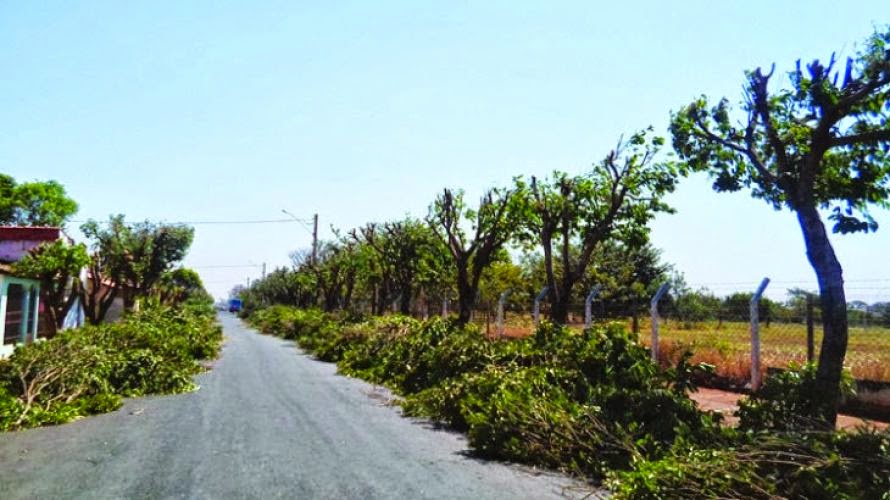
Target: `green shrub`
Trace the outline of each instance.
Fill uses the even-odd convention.
[[[578,335],[566,329],[544,324],[534,338],[507,343],[496,343],[491,356],[500,364],[491,364],[481,371],[472,371],[407,397],[404,406],[408,415],[425,416],[466,431],[474,448],[485,455],[573,470],[599,478],[607,468],[628,467],[635,452],[655,454],[669,448],[677,435],[695,435],[700,442],[722,439],[718,418],[700,411],[683,391],[674,390],[676,373],[660,372],[644,350],[622,329],[615,326]]]
[[[669,455],[656,459],[639,459],[632,470],[611,472],[608,483],[617,499],[708,498],[745,498],[762,499],[785,498],[836,499],[890,499],[890,432],[860,429],[853,432],[758,435],[755,439],[738,441],[737,446],[718,449],[692,447],[683,441],[677,444]]]
[[[666,498],[683,499],[718,498],[758,498],[769,499],[776,498],[774,486],[757,474],[755,465],[749,461],[740,460],[737,452],[712,449],[688,449],[683,453],[677,453],[655,460],[640,459],[634,463],[632,470],[611,472],[608,484],[616,500],[658,500]]]
[[[767,377],[762,387],[739,403],[739,409],[736,413],[740,420],[739,427],[744,430],[769,431],[786,431],[825,428],[824,423],[816,416],[820,413],[811,410],[810,402],[819,400],[813,397],[820,389],[816,380],[816,365],[812,363],[801,365],[792,363],[789,368]],[[852,395],[854,383],[850,373],[846,370],[842,379],[842,395]]]
[[[313,311],[271,308],[255,313],[250,320],[265,332],[294,339],[305,349],[321,359],[337,362],[341,372],[386,385],[401,395],[405,415],[425,417],[467,433],[471,447],[480,455],[566,470],[590,479],[607,478],[617,498],[776,498],[881,498],[890,488],[890,440],[887,433],[786,433],[802,429],[808,391],[814,390],[812,366],[771,377],[762,390],[741,405],[742,430],[722,427],[720,415],[700,410],[689,397],[701,372],[713,368],[689,363],[691,353],[684,353],[675,367],[664,370],[651,360],[648,350],[620,325],[597,326],[580,334],[544,321],[530,338],[506,341],[488,340],[473,326],[462,327],[438,318],[422,321],[397,315],[353,321]]]
[[[151,305],[119,322],[64,331],[50,340],[33,343],[16,349],[9,359],[0,362],[0,430],[66,422],[80,416],[110,411],[119,407],[123,397],[155,393],[172,393],[190,390],[194,387],[191,378],[203,368],[195,361],[217,356],[222,340],[221,328],[214,322],[212,309],[197,305],[176,309]]]
[[[276,305],[254,312],[249,318],[249,323],[263,333],[277,335],[284,338],[293,339],[295,334],[293,319],[299,314],[303,314],[306,312],[291,307],[280,305]]]

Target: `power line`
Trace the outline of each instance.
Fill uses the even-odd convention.
[[[190,268],[194,269],[215,269],[238,268],[255,268],[262,267],[262,264],[239,264],[235,265],[215,265],[193,266]]]
[[[317,237],[318,217],[317,213],[313,215],[312,221],[312,228],[310,228],[308,224],[310,221],[296,217],[295,215],[284,209],[282,209],[282,213],[286,214],[293,220],[298,222],[312,235],[313,239],[313,262],[315,261],[315,257],[317,245]]]
[[[758,285],[757,281],[740,281],[738,282],[691,282],[686,284],[689,286],[704,286],[723,287],[747,285]],[[850,288],[845,285],[854,285],[858,283],[890,283],[890,278],[875,278],[871,279],[844,279],[845,288]],[[806,284],[804,285],[816,284],[817,280],[815,278],[807,280],[779,280],[771,281],[771,284],[777,285],[784,284]]]
[[[305,225],[306,223],[311,221],[311,219],[300,219],[294,218],[292,219],[279,219],[257,220],[221,220],[215,221],[209,220],[187,221],[159,221],[164,224],[200,225],[225,225],[248,224],[265,224],[288,223],[298,222]],[[86,220],[72,220],[71,223],[84,223],[89,222]],[[108,221],[94,221],[100,224],[108,224]]]

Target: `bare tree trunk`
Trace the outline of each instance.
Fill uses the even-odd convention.
[[[400,313],[407,316],[411,316],[411,305],[412,293],[410,287],[404,290],[399,297],[400,301]]]
[[[829,428],[833,429],[836,422],[838,407],[840,400],[840,383],[848,340],[848,324],[846,302],[842,272],[842,268],[835,254],[817,209],[813,206],[797,208],[798,219],[804,236],[808,258],[817,276],[819,286],[824,331],[817,372],[817,383],[819,390],[813,396],[814,413],[822,416]]]
[[[117,296],[118,292],[118,285],[103,287],[103,278],[100,266],[93,262],[90,269],[89,283],[81,285],[79,292],[84,309],[88,320],[90,324],[97,325],[102,322]]]
[[[466,324],[470,321],[474,304],[476,291],[471,285],[468,274],[468,263],[464,260],[459,260],[456,262],[457,270],[458,300],[458,323],[462,325]]]
[[[49,336],[51,337],[55,336],[60,329],[64,320],[64,315],[60,316],[56,308],[56,305],[50,301],[54,300],[43,290],[41,290],[41,300],[44,301],[45,307],[44,307],[46,322],[50,329]]]
[[[354,292],[355,282],[355,271],[350,271],[347,275],[345,293],[344,291],[342,307],[347,310],[350,310],[352,305],[352,297]]]
[[[568,313],[568,293],[563,292],[558,294],[555,300],[551,303],[550,320],[563,326],[567,323]]]
[[[544,260],[547,282],[549,289],[548,295],[551,303],[550,316],[551,321],[562,324],[565,322],[565,309],[560,307],[561,294],[556,282],[555,272],[553,267],[552,244],[552,234],[545,231],[541,233],[542,246],[544,254]]]

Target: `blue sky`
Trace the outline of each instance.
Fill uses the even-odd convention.
[[[319,212],[323,237],[330,235],[329,225],[347,229],[368,222],[422,214],[441,187],[461,187],[474,197],[486,187],[508,184],[515,175],[543,175],[555,169],[579,173],[603,156],[621,135],[651,125],[665,136],[670,113],[700,94],[739,101],[744,70],[775,62],[780,73],[792,68],[796,59],[827,58],[833,50],[845,55],[888,18],[885,2],[765,2],[428,2],[108,2],[0,2],[0,170],[21,180],[57,179],[82,206],[77,220],[122,212],[129,218],[173,221],[279,219],[283,208],[304,218]],[[769,292],[779,298],[788,286],[814,286],[795,218],[742,194],[715,194],[702,177],[686,179],[670,200],[679,212],[655,221],[652,240],[693,285],[704,285],[719,293],[753,288],[763,275],[776,281]],[[258,264],[285,265],[291,250],[309,245],[309,234],[301,225],[289,224],[197,226],[196,240],[187,264],[198,268],[213,294],[222,295],[237,282],[260,275]],[[890,273],[885,260],[890,244],[890,212],[876,211],[876,219],[885,226],[875,234],[834,237],[853,298],[890,300]]]

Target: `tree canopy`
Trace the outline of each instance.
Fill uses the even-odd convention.
[[[90,261],[85,244],[72,245],[62,239],[57,241],[45,243],[32,250],[23,258],[14,264],[14,272],[20,275],[31,277],[40,281],[41,299],[46,307],[50,326],[54,332],[62,327],[65,317],[74,305],[82,286],[80,279],[81,272]]]
[[[445,189],[430,208],[428,219],[430,226],[450,253],[455,269],[455,287],[458,293],[458,321],[462,323],[469,321],[483,273],[497,257],[507,241],[511,239],[514,233],[515,221],[511,207],[513,191],[500,189],[490,189],[482,197],[477,208],[473,210],[465,205],[463,192]],[[465,225],[469,225],[470,237],[465,230]]]
[[[778,210],[785,206],[797,214],[808,256],[819,283],[824,333],[817,374],[820,392],[814,395],[814,410],[825,417],[825,424],[831,426],[835,421],[848,334],[846,298],[843,283],[842,268],[829,239],[821,211],[827,211],[834,233],[869,232],[879,227],[869,212],[869,206],[888,207],[890,184],[890,29],[871,35],[860,52],[839,67],[833,54],[826,65],[817,59],[803,67],[798,59],[795,69],[789,72],[789,87],[769,89],[775,66],[768,73],[759,68],[747,73],[740,119],[737,123],[725,97],[712,106],[703,96],[672,115],[673,146],[689,170],[706,172],[713,178],[716,191],[735,191],[746,188]]]
[[[193,228],[177,224],[157,224],[146,221],[133,224],[126,223],[122,214],[110,217],[106,224],[91,220],[81,226],[81,230],[92,241],[93,259],[91,266],[91,278],[96,281],[90,288],[92,294],[103,294],[101,283],[106,280],[111,283],[111,291],[97,303],[89,299],[85,301],[88,306],[97,307],[95,316],[100,322],[109,304],[120,293],[128,307],[132,307],[137,296],[148,294],[161,277],[185,257],[195,236]]]
[[[532,177],[529,183],[520,178],[515,180],[522,232],[518,235],[521,240],[542,245],[550,299],[552,303],[551,316],[554,321],[565,324],[574,287],[583,277],[597,247],[610,238],[616,238],[634,245],[642,245],[648,238],[648,223],[657,213],[673,211],[663,200],[666,194],[672,192],[678,179],[678,171],[671,163],[657,161],[657,155],[665,141],[661,138],[651,135],[651,128],[632,135],[628,140],[619,140],[618,145],[587,174],[572,176],[556,170],[549,179],[542,180]],[[578,252],[571,251],[576,245]]]
[[[61,226],[77,212],[78,206],[76,202],[68,196],[63,186],[55,181],[37,181],[18,184],[11,176],[0,173],[0,224],[7,225],[36,226]]]

